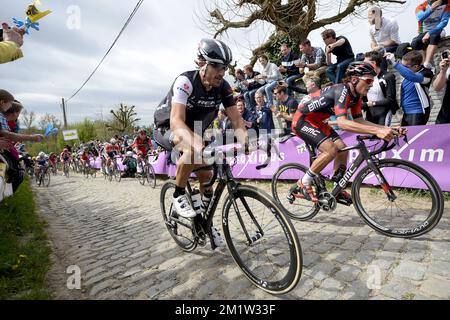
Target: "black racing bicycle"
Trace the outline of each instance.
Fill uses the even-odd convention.
[[[321,210],[330,212],[335,210],[338,203],[349,206],[353,204],[357,212],[367,224],[378,232],[391,237],[412,238],[425,234],[434,228],[442,217],[444,206],[443,194],[435,179],[425,170],[416,164],[411,162],[399,159],[380,159],[376,156],[393,148],[400,143],[397,136],[391,144],[374,136],[357,136],[357,144],[339,151],[359,150],[359,155],[342,176],[333,181],[331,177],[319,175],[313,180],[313,188],[318,198],[318,202],[314,203],[308,200],[308,196],[303,194],[296,187],[296,181],[300,179],[306,174],[308,167],[297,163],[291,163],[281,166],[273,176],[271,188],[273,196],[291,218],[304,221],[311,219]],[[356,176],[351,184],[351,199],[346,200],[339,196],[356,173]],[[310,165],[317,157],[316,150],[306,143],[306,147],[310,154]],[[363,162],[368,164],[358,172]]]
[[[146,181],[151,188],[155,188],[156,186],[156,175],[153,167],[151,163],[149,161],[147,156],[154,155],[153,151],[149,151],[146,158],[145,156],[143,160],[138,161],[138,169],[136,175],[136,177],[141,184],[144,185]],[[157,159],[158,155],[157,153],[156,156],[155,160]]]
[[[43,186],[48,187],[50,183],[50,180],[51,172],[48,166],[40,166],[39,169],[38,173],[36,176],[36,182],[38,186]]]
[[[193,251],[198,245],[205,246],[209,238],[212,250],[216,249],[211,231],[214,216],[223,192],[227,189],[228,194],[225,198],[222,211],[222,226],[226,242],[233,259],[251,282],[262,290],[272,294],[285,294],[294,288],[301,277],[302,265],[302,254],[299,240],[296,232],[290,220],[276,202],[265,192],[255,187],[238,183],[234,179],[224,151],[217,148],[207,147],[204,153],[206,159],[214,159],[213,169],[213,179],[204,186],[210,187],[218,180],[211,202],[205,212],[192,219],[183,218],[176,213],[172,204],[175,186],[174,182],[167,182],[162,186],[161,195],[161,208],[164,221],[170,234],[180,248],[187,252]],[[267,162],[257,167],[260,169],[268,165],[270,158],[270,149]],[[192,191],[189,182],[186,190],[189,197]],[[237,150],[234,150],[232,157],[236,160]]]
[[[92,167],[90,163],[90,159],[83,164],[83,175],[85,178],[89,178],[90,175],[91,177],[92,178],[96,178],[96,172],[95,168]]]

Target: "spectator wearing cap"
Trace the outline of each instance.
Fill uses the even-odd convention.
[[[280,48],[282,59],[281,64],[278,69],[281,73],[285,75],[285,81],[290,87],[294,86],[294,81],[302,77],[299,71],[299,68],[295,66],[295,61],[299,61],[299,56],[291,50],[291,48],[286,44],[282,44]]]
[[[445,34],[444,28],[446,27],[450,18],[450,5],[447,0],[427,0],[418,5],[415,12],[418,21],[419,31],[418,29],[419,34],[413,39],[411,45],[414,50],[422,50],[424,61],[423,63],[425,67],[431,69],[433,57],[437,49],[440,40]]]
[[[450,61],[448,57],[450,53],[447,49],[447,58],[442,59],[439,65],[440,71],[433,83],[433,89],[436,91],[440,91],[445,89],[445,94],[442,102],[442,106],[436,120],[436,124],[446,124],[450,123]]]
[[[374,7],[369,8],[368,14],[368,18],[370,27],[369,31],[371,40],[371,50],[383,53],[390,52],[395,52],[401,42],[399,35],[399,30],[398,23],[394,20],[392,20],[382,16],[382,9],[376,6],[372,6]],[[381,69],[385,72],[387,69],[387,63],[385,59],[382,59]]]
[[[401,84],[400,105],[404,113],[401,124],[403,126],[425,125],[428,121],[432,105],[432,101],[429,95],[429,90],[433,76],[434,76],[432,71],[422,65],[423,59],[421,52],[415,50],[405,54],[402,59],[402,63],[396,63],[394,53],[387,53],[386,57],[389,63],[393,65],[395,69],[399,72],[404,79]]]
[[[364,61],[372,64],[377,74],[374,78],[374,82],[367,95],[367,97],[363,97],[363,108],[366,112],[366,120],[379,125],[390,126],[393,114],[399,109],[398,103],[396,99],[396,78],[394,74],[383,71],[381,67],[383,57],[380,51],[366,52]]]
[[[258,80],[266,83],[262,87],[257,90],[266,96],[267,102],[270,106],[273,105],[273,89],[278,85],[278,81],[282,79],[282,75],[275,64],[269,61],[269,59],[267,55],[264,54],[260,56],[258,60],[262,67],[261,74],[255,78]]]
[[[325,54],[326,52],[326,60],[328,67],[326,70],[326,73],[329,80],[335,84],[340,83],[345,74],[345,72],[349,64],[354,61],[355,56],[349,41],[346,37],[342,36],[336,37],[336,32],[332,29],[326,29],[321,35],[326,47]],[[331,57],[332,54],[336,56],[337,62],[333,64]]]
[[[273,115],[277,118],[282,120],[282,134],[286,135],[290,134],[292,130],[291,127],[293,116],[297,110],[298,106],[298,101],[294,98],[288,94],[288,89],[282,85],[278,85],[274,90],[274,94],[276,98],[276,104],[272,108]]]

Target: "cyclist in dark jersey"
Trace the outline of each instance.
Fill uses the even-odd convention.
[[[346,146],[338,134],[325,121],[333,114],[337,117],[337,124],[342,130],[350,132],[375,135],[388,141],[392,139],[394,135],[406,134],[406,128],[392,128],[375,124],[363,119],[362,114],[362,96],[366,95],[373,83],[376,73],[372,65],[366,62],[354,62],[349,65],[346,73],[347,77],[343,83],[327,87],[305,97],[300,104],[296,113],[293,118],[292,127],[293,132],[308,144],[320,151],[320,155],[316,158],[305,176],[291,189],[291,193],[299,193],[309,200],[317,202],[317,198],[311,185],[314,178],[319,173],[334,159],[334,181],[345,172],[349,152],[337,152]],[[351,196],[345,190],[338,196],[346,201],[351,201]],[[348,120],[347,116],[349,109],[354,120]]]
[[[237,110],[230,85],[223,79],[225,72],[232,60],[232,53],[228,46],[219,40],[211,39],[201,39],[198,50],[198,56],[203,58],[207,62],[200,69],[183,73],[177,77],[168,94],[157,108],[154,115],[156,128],[154,135],[155,141],[169,152],[174,147],[183,154],[177,163],[176,188],[173,197],[174,207],[179,215],[188,218],[193,218],[196,214],[185,194],[185,188],[189,177],[192,171],[204,166],[201,157],[204,146],[202,134],[217,116],[220,105],[222,104],[228,117],[231,121],[239,143],[245,143],[247,136],[243,120]],[[210,180],[212,173],[202,171],[197,174],[200,182],[205,182]],[[200,189],[205,201],[209,201],[212,196],[211,190],[203,190],[202,183]]]

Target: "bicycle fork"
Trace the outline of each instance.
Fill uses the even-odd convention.
[[[237,195],[236,186],[237,188],[238,184],[234,184],[233,186],[228,185],[229,193],[231,197],[232,204],[238,218],[240,224],[245,235],[247,240],[246,243],[247,246],[251,246],[259,240],[263,238],[264,232],[249,207],[247,202],[244,197]],[[247,213],[258,230],[252,235],[249,234],[244,222],[240,211],[237,204],[236,197],[240,199]]]
[[[387,181],[379,168],[377,164],[378,164],[379,160],[377,158],[371,157],[371,159],[367,161],[368,165],[372,171],[376,178],[380,184],[380,186],[385,193],[387,197],[390,202],[394,202],[397,198],[391,187]]]

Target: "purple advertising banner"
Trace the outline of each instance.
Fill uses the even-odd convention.
[[[408,127],[408,144],[400,140],[400,146],[389,151],[381,153],[378,157],[382,159],[388,158],[401,159],[413,162],[428,171],[437,181],[443,191],[450,192],[450,125],[432,125],[428,126],[420,126]],[[280,160],[274,153],[268,167],[261,170],[256,170],[256,166],[263,163],[267,158],[266,153],[261,151],[253,152],[250,156],[241,155],[236,158],[236,162],[232,171],[235,178],[240,179],[271,179],[278,168],[287,163],[299,163],[309,167],[309,153],[303,141],[297,137],[293,137],[284,143],[278,145],[283,160]],[[167,157],[169,156],[167,152],[162,152],[156,160],[154,157],[148,157],[153,166],[156,174],[161,174],[173,177],[177,174],[175,165],[167,165]],[[347,146],[351,146],[357,144],[355,134],[340,131],[340,134]],[[348,166],[358,157],[359,150],[351,150],[349,153],[349,161]],[[322,173],[329,176],[332,172],[332,163]],[[95,161],[95,167],[100,168],[100,158]],[[122,169],[121,159],[118,159],[119,167]],[[367,142],[368,146],[372,142]],[[365,162],[361,167],[365,167]]]

